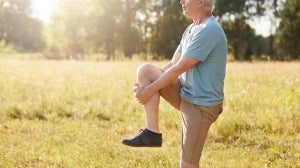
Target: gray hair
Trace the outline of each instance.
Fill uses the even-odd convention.
[[[215,0],[205,0],[206,7],[211,10],[213,10],[214,6]]]

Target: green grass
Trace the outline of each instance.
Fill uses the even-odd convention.
[[[119,142],[124,138],[133,136],[137,129],[145,127],[145,116],[142,108],[133,98],[132,89],[135,79],[136,68],[144,62],[139,61],[129,62],[90,62],[0,59],[0,167],[8,168],[23,167],[88,167],[111,168],[122,167],[126,168],[137,167],[169,167],[178,167],[179,159],[181,132],[181,121],[180,114],[163,101],[160,108],[160,124],[164,140],[163,147],[158,149],[144,148],[131,148],[124,146]],[[226,78],[224,112],[211,128],[203,154],[200,165],[207,168],[238,167],[300,167],[300,62],[290,63],[228,63]],[[167,62],[151,62],[159,66]]]

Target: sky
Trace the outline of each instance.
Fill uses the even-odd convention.
[[[47,24],[51,22],[51,21],[50,17],[52,12],[54,11],[57,6],[59,0],[32,0],[32,4],[33,12],[34,12],[33,16],[36,17],[41,20],[45,23]],[[269,35],[270,33],[270,24],[271,24],[268,18],[259,18],[261,19],[256,19],[252,21],[249,22],[250,26],[254,28],[256,32],[256,34],[261,35],[265,37]]]
[[[34,13],[33,16],[36,17],[46,23],[50,23],[51,20],[50,19],[51,14],[55,9],[57,6],[59,0],[32,0],[32,4],[33,12]]]
[[[274,27],[271,31],[270,29],[271,29],[271,22],[269,18],[265,17],[261,18],[259,18],[252,20],[254,21],[249,21],[249,25],[253,28],[255,29],[257,35],[261,35],[265,37],[269,36],[270,35],[270,31],[274,34],[275,32]]]

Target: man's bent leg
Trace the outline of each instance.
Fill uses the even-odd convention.
[[[144,106],[145,111],[146,115],[147,126],[146,129],[142,130],[141,131],[139,135],[131,139],[125,139],[121,142],[125,145],[126,145],[134,147],[161,147],[162,143],[162,136],[159,132],[158,116],[158,112],[160,97],[159,92],[158,92],[153,95],[152,95],[150,99]],[[149,64],[146,64],[139,67],[137,73],[137,81],[141,87],[144,87],[150,84],[158,78],[163,72],[162,70],[157,67],[154,66]]]
[[[178,110],[180,110],[181,97],[180,95],[181,85],[179,79],[176,79],[168,86],[167,87],[160,90],[160,96],[164,98],[168,103]]]
[[[144,105],[144,109],[146,114],[147,128],[149,130],[154,132],[159,133],[158,114],[158,113],[160,98],[159,92],[158,92],[153,95],[152,96],[148,102]],[[155,66],[148,64],[146,64],[139,67],[137,73],[137,81],[141,87],[144,87],[150,84],[158,78],[163,72],[161,69]]]
[[[162,143],[162,136],[159,132],[158,116],[158,112],[160,99],[160,95],[165,98],[168,102],[176,108],[179,109],[180,105],[180,84],[179,80],[175,80],[175,81],[171,83],[168,87],[164,88],[158,92],[151,96],[150,100],[144,105],[146,116],[147,124],[147,128],[144,130],[137,136],[131,139],[123,139],[122,143],[129,146],[138,147],[160,147]],[[158,78],[164,71],[154,66],[149,64],[145,64],[138,68],[137,76],[137,80],[140,86],[144,87],[150,84]]]
[[[180,104],[181,100],[180,93],[181,85],[179,79],[174,80],[170,85],[165,88],[162,89],[151,97],[151,99],[144,105],[144,109],[146,113],[147,123],[147,128],[152,131],[158,133],[159,131],[158,116],[160,97],[161,96],[175,108],[179,110],[180,108]],[[139,84],[143,87],[147,86],[148,85],[157,79],[163,72],[163,70],[159,69],[159,68],[149,64],[145,64],[138,68],[137,76],[137,80]]]

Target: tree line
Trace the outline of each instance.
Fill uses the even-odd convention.
[[[191,20],[187,18],[183,15],[179,0],[59,0],[58,8],[51,16],[51,23],[47,24],[33,17],[31,6],[31,0],[0,0],[0,53],[4,52],[5,48],[10,47],[19,52],[41,52],[50,57],[83,59],[88,55],[98,53],[105,53],[107,61],[113,59],[121,55],[130,59],[134,54],[146,59],[158,59],[171,58],[181,38],[182,33]],[[300,0],[276,0],[272,1],[262,0],[216,0],[215,9],[213,13],[223,27],[228,40],[230,54],[234,60],[269,59],[276,60],[294,60],[299,59],[300,53]],[[275,30],[267,38],[256,34],[254,29],[250,27],[249,21],[266,16],[272,24],[271,30]]]

